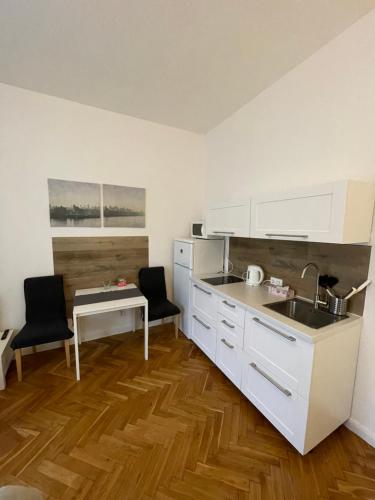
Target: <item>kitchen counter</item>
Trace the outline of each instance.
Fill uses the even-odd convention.
[[[267,308],[263,304],[284,302],[284,300],[270,295],[265,287],[251,287],[242,282],[216,286],[203,282],[202,278],[214,277],[207,275],[192,275],[190,288],[191,306],[191,340],[226,376],[261,413],[278,429],[301,454],[307,453],[350,417],[362,318],[353,315],[336,323],[317,329],[311,328]]]
[[[268,304],[285,300],[269,294],[266,288],[262,286],[256,287],[250,287],[244,282],[240,282],[231,284],[214,286],[202,281],[203,278],[219,276],[223,276],[223,274],[192,275],[191,280],[205,287],[210,289],[216,294],[229,299],[239,305],[264,315],[282,324],[293,330],[297,335],[312,343],[320,341],[349,327],[355,322],[361,321],[362,317],[348,313],[349,317],[336,323],[317,329],[311,328],[301,323],[280,314],[264,306],[264,304]]]

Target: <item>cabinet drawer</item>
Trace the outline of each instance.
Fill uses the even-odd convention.
[[[307,421],[308,407],[308,401],[301,397],[290,385],[288,376],[284,374],[279,370],[263,360],[253,352],[244,355],[241,390],[244,394],[279,431],[303,454]]]
[[[209,288],[204,286],[199,283],[193,283],[191,288],[192,292],[192,305],[202,316],[202,314],[210,321],[215,322],[216,318],[217,302],[217,295],[212,292]]]
[[[231,337],[221,330],[217,330],[216,364],[223,372],[239,389],[241,384],[242,360],[242,348],[232,342]]]
[[[218,334],[222,333],[224,335],[228,338],[230,342],[235,344],[242,349],[243,348],[243,344],[244,330],[237,325],[233,322],[222,315],[218,313],[217,318],[217,328]]]
[[[230,300],[230,299],[219,297],[218,300],[218,312],[224,316],[229,319],[242,328],[244,327],[245,317],[245,310]]]
[[[216,358],[216,330],[213,325],[209,322],[201,315],[199,311],[192,309],[191,326],[191,337],[195,344],[214,362]]]
[[[246,317],[244,341],[244,348],[246,352],[255,351],[268,360],[274,365],[295,379],[297,384],[296,388],[297,392],[304,396],[308,395],[311,375],[314,346],[299,338],[285,327],[267,316],[255,315],[248,313]]]

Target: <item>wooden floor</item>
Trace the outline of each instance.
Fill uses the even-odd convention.
[[[143,361],[143,332],[121,335],[83,344],[81,351],[82,382],[76,384],[73,370],[65,367],[63,350],[48,351],[24,357],[24,382],[17,383],[14,365],[10,370],[7,389],[0,392],[0,484],[27,484],[39,488],[51,499],[156,499],[160,500],[215,499],[288,500],[323,499],[375,499],[375,450],[343,426],[306,456],[302,458],[292,447],[193,344],[184,338],[174,339],[173,326],[169,324],[150,330],[150,361]]]

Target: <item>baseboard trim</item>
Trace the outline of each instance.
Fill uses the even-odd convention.
[[[351,418],[345,422],[346,427],[353,432],[363,439],[370,445],[375,448],[375,433],[372,432],[366,427],[361,424],[356,420],[352,418]]]
[[[125,333],[131,334],[133,333],[132,328],[127,327],[119,329],[118,328],[104,332],[102,331],[89,331],[83,332],[82,337],[82,343],[94,340],[97,340],[108,337]],[[57,341],[52,343],[37,345],[36,347],[36,351],[39,352],[55,349],[63,347],[63,341]],[[32,347],[22,348],[22,355],[27,355],[35,353]],[[149,327],[156,326],[162,324],[161,320],[156,320],[149,323]],[[138,330],[143,329],[143,323],[137,321],[136,328]],[[173,322],[173,317],[171,318],[165,318],[165,324],[168,323]],[[73,330],[71,319],[68,322],[70,328]],[[72,337],[69,344],[74,345],[74,338]]]

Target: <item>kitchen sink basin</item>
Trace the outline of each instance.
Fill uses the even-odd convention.
[[[315,309],[312,303],[298,298],[294,298],[288,300],[264,305],[266,307],[280,314],[312,328],[317,329],[330,325],[348,317],[335,315],[321,309]]]

